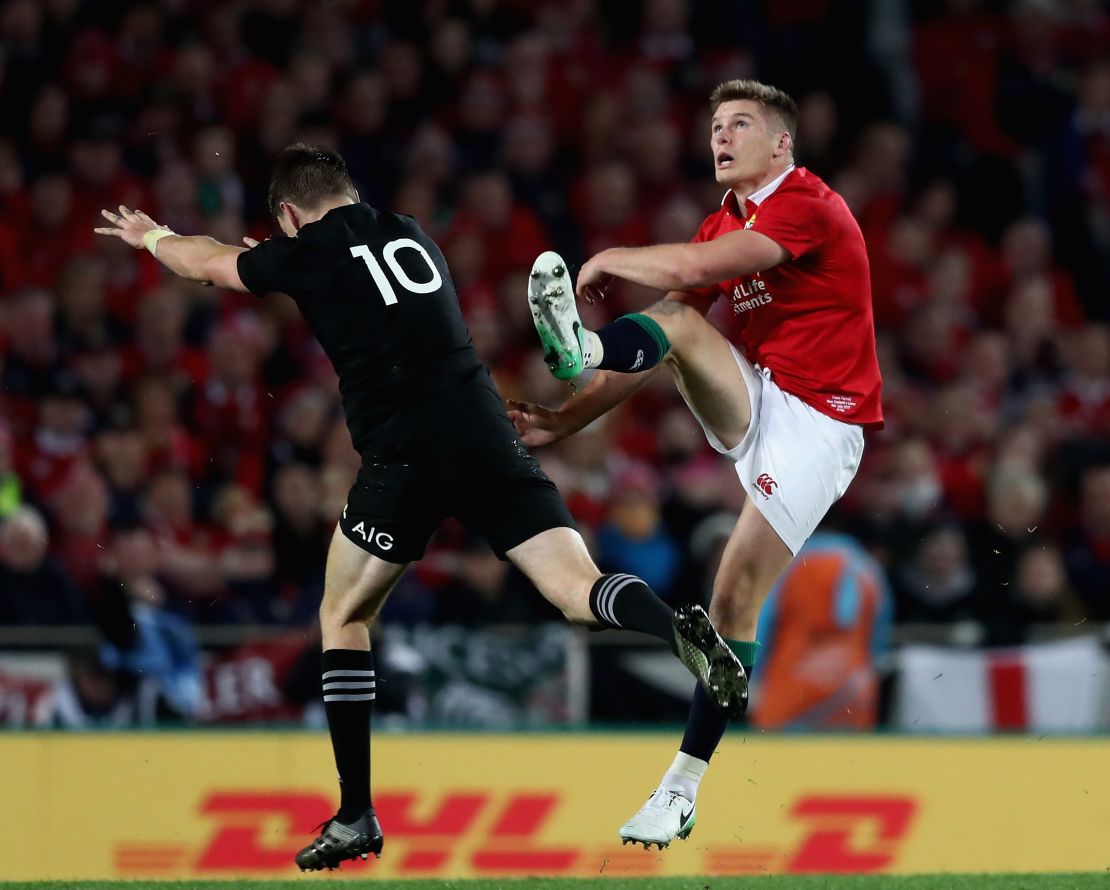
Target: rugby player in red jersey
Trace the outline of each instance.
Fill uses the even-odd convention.
[[[542,445],[574,433],[643,386],[652,371],[666,364],[712,446],[733,461],[748,498],[726,547],[713,588],[710,615],[750,673],[756,659],[758,616],[765,597],[833,503],[843,494],[858,469],[863,449],[863,429],[882,426],[881,383],[875,345],[868,262],[862,233],[842,198],[817,176],[793,163],[796,105],[782,90],[751,80],[734,80],[719,85],[712,94],[711,148],[717,182],[728,187],[721,207],[704,221],[691,243],[608,249],[590,259],[578,273],[576,296],[591,301],[602,297],[614,277],[668,292],[664,299],[642,312],[624,316],[595,332],[582,328],[563,262],[553,253],[542,254],[533,270],[528,297],[552,374],[568,380],[591,368],[600,369],[582,390],[557,410],[512,402],[510,414],[527,445]],[[620,830],[622,840],[664,846],[693,829],[697,787],[729,720],[699,688],[695,692],[680,752],[645,805]],[[737,342],[731,344],[704,316],[721,297],[729,302],[738,324]]]

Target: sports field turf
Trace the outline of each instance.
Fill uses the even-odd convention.
[[[813,890],[969,890],[1081,890],[1110,887],[1110,873],[1071,873],[1036,875],[926,875],[902,877],[888,876],[825,876],[713,877],[570,879],[562,878],[450,880],[390,880],[377,883],[405,890],[754,890],[758,888]],[[125,881],[47,882],[0,883],[0,890],[136,890],[271,890],[304,890],[315,885],[334,888],[338,885],[324,876],[306,876],[298,880],[284,881],[187,881],[181,882]],[[374,887],[374,880],[359,880],[357,886]]]

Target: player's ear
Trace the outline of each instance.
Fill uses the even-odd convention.
[[[784,131],[779,134],[778,142],[776,148],[776,155],[791,154],[793,149],[792,139],[788,131]]]
[[[279,210],[293,232],[297,232],[301,226],[298,210],[295,205],[284,201],[279,203]]]

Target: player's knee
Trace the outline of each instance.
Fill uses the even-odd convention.
[[[350,625],[357,624],[365,625],[370,618],[365,607],[340,597],[334,598],[325,598],[319,609],[319,617],[322,629],[326,632],[330,631],[337,632]]]
[[[698,322],[705,322],[700,313],[683,303],[673,300],[661,300],[652,306],[644,313],[653,319],[662,329],[668,340],[671,348],[671,354],[682,349],[696,333]]]

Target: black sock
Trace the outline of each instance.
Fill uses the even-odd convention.
[[[603,345],[603,354],[598,368],[628,373],[646,371],[658,364],[670,349],[668,338],[655,320],[645,315],[637,313],[623,316],[595,332]]]
[[[679,748],[681,752],[707,762],[711,759],[728,726],[729,719],[709,697],[699,682],[695,689],[682,742]],[[754,666],[744,665],[750,681]]]
[[[677,652],[672,623],[673,611],[643,580],[631,574],[605,574],[595,582],[590,592],[589,603],[592,613],[605,626],[639,631],[650,634],[664,640],[673,652]]]
[[[371,651],[332,649],[322,652],[322,682],[324,703],[341,790],[341,802],[337,817],[340,822],[349,824],[360,818],[371,805],[370,776],[370,720],[376,685]]]

